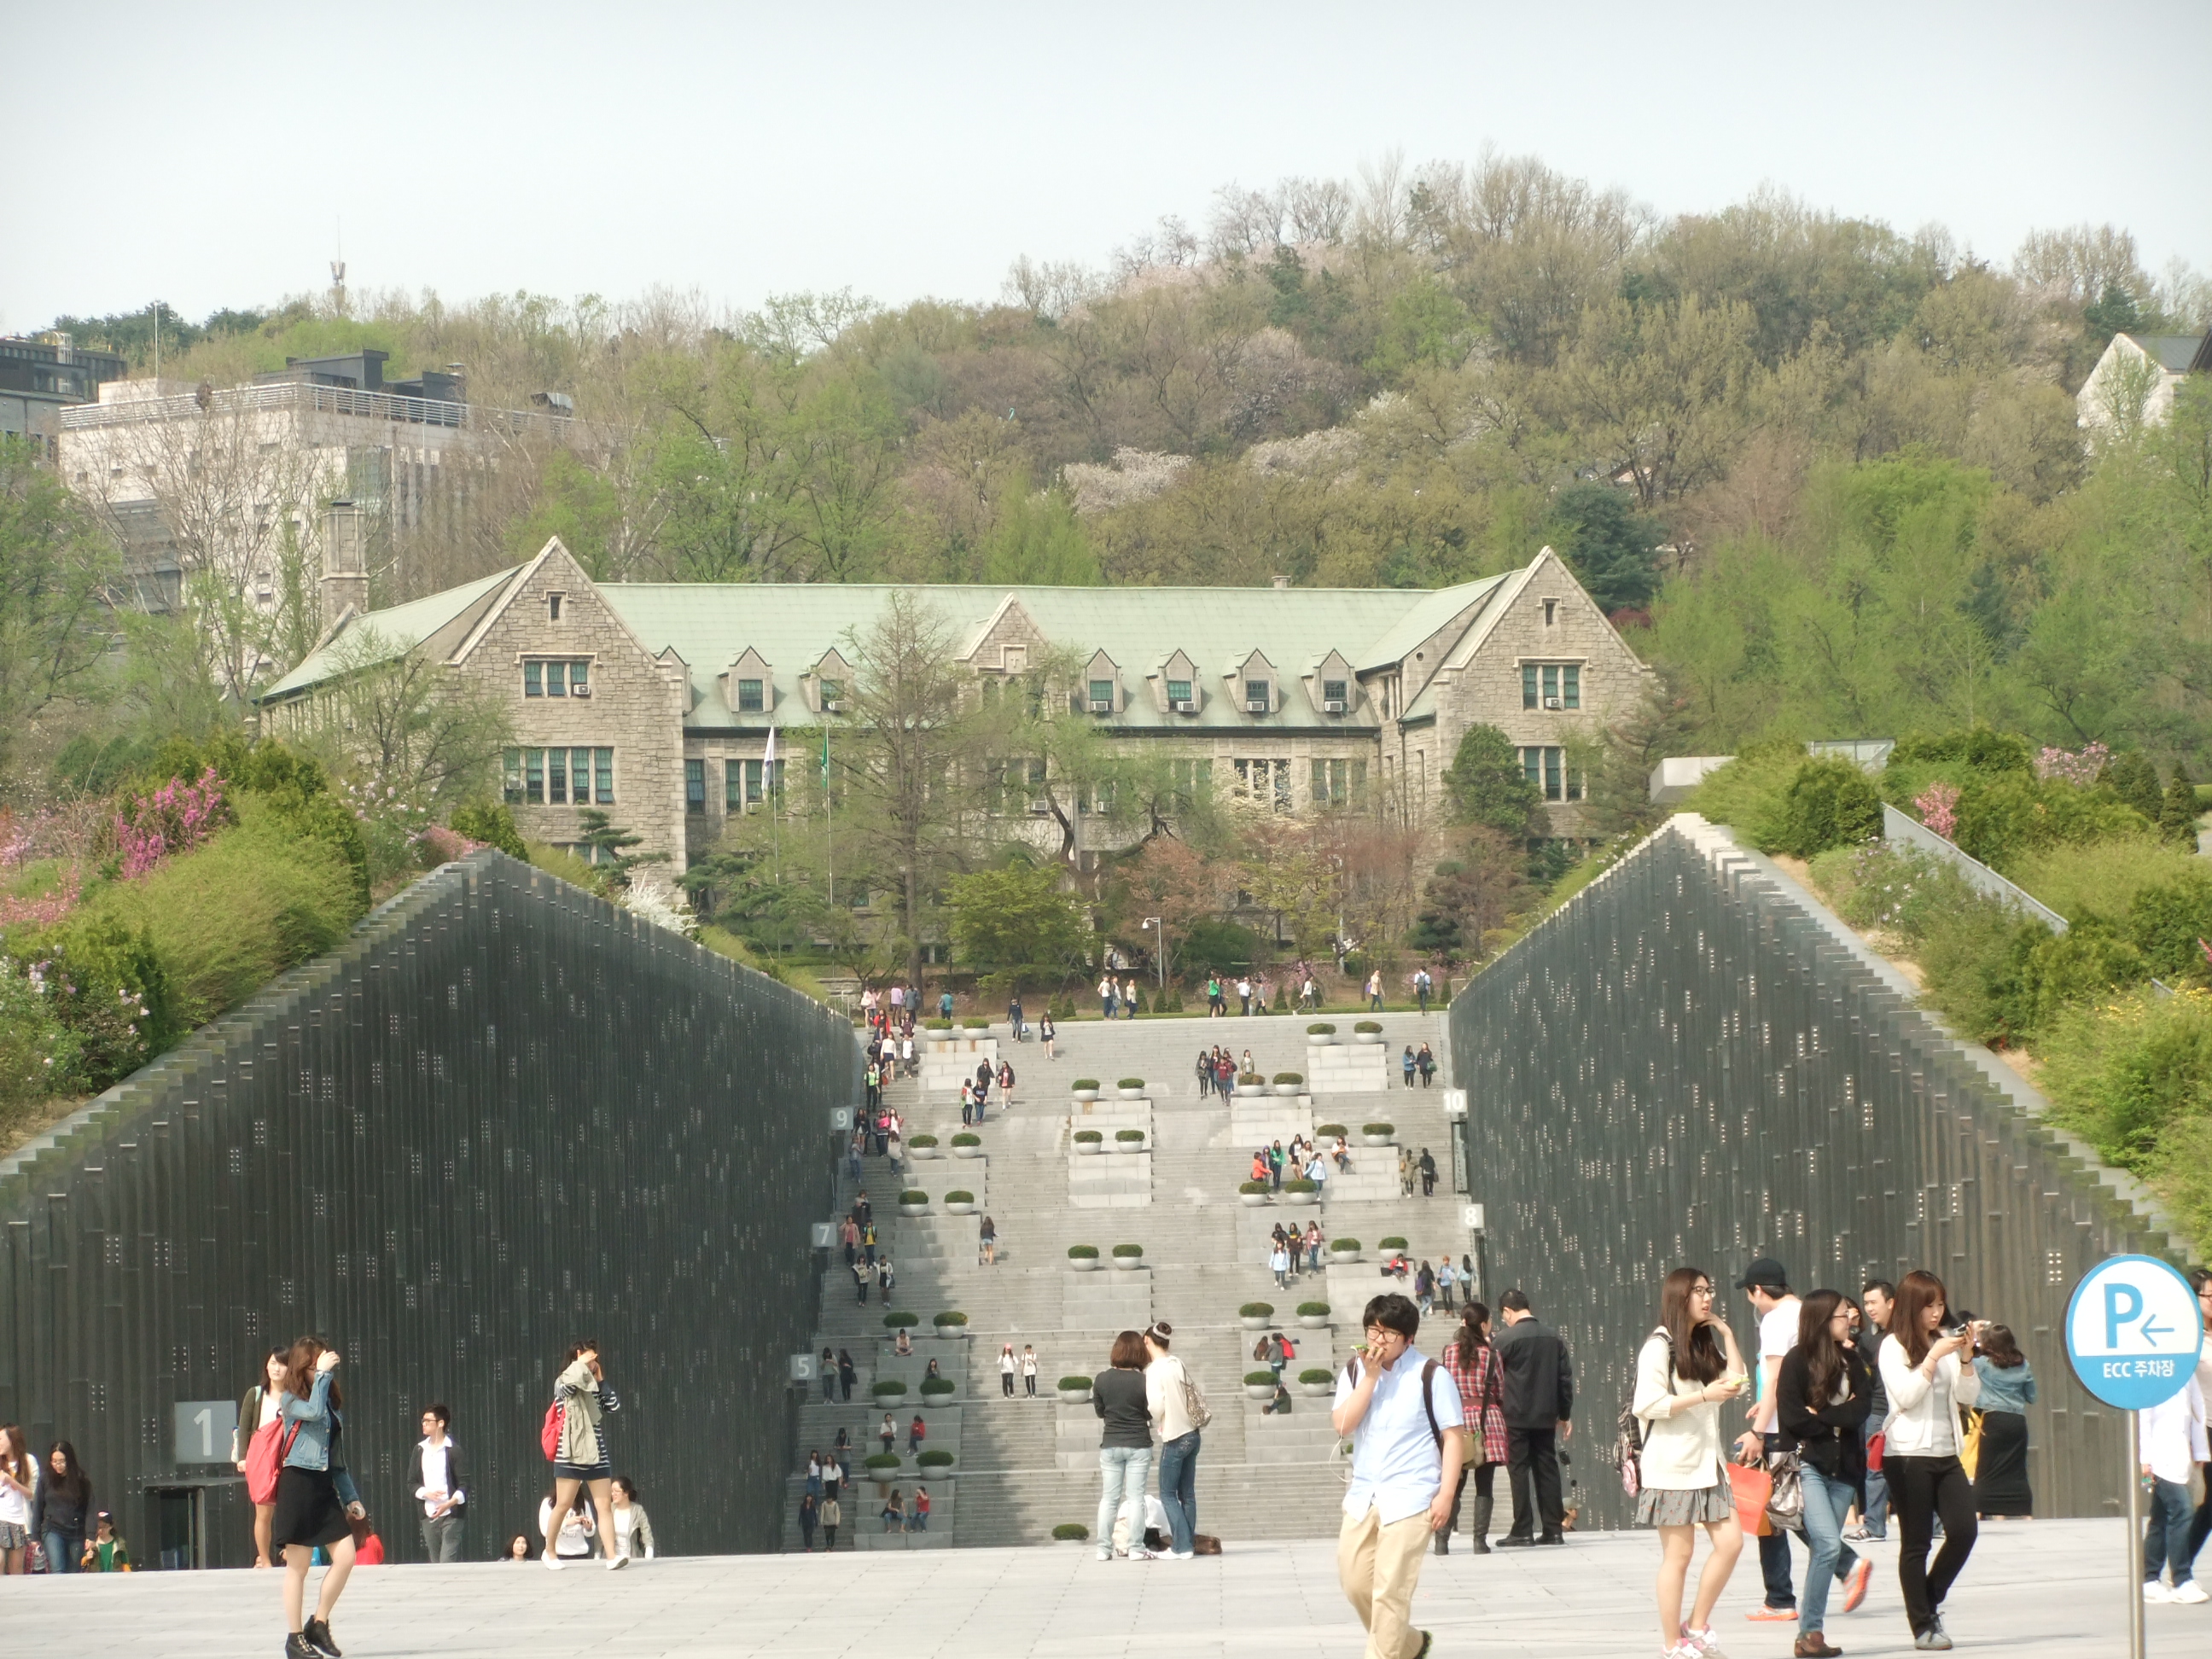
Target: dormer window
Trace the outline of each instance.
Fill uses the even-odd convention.
[[[1193,683],[1188,679],[1169,678],[1166,683],[1166,695],[1170,704],[1178,706],[1194,702]]]
[[[1091,712],[1097,714],[1113,712],[1115,684],[1111,679],[1092,679],[1088,682],[1088,698]]]
[[[1322,684],[1323,702],[1328,712],[1340,713],[1346,712],[1349,705],[1348,682],[1340,679],[1324,679]]]
[[[1247,679],[1243,683],[1247,713],[1265,714],[1269,712],[1271,706],[1271,685],[1267,680]]]
[[[825,678],[818,682],[820,701],[825,711],[834,712],[844,697],[844,685],[842,680]]]
[[[741,678],[737,683],[738,696],[737,699],[738,711],[742,714],[756,714],[764,712],[765,705],[764,682],[758,678]]]

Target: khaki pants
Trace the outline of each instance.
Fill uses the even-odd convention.
[[[1410,1606],[1431,1535],[1427,1509],[1389,1525],[1382,1524],[1378,1510],[1371,1505],[1362,1517],[1345,1519],[1340,1534],[1338,1557],[1340,1578],[1345,1595],[1369,1632],[1364,1659],[1412,1659],[1420,1650],[1421,1638],[1410,1622]]]

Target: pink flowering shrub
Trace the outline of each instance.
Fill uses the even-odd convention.
[[[2111,757],[2107,745],[2093,741],[2077,753],[2056,747],[2044,747],[2033,764],[2039,779],[2058,781],[2082,788],[2094,784],[2103,775]]]
[[[74,863],[68,866],[53,891],[28,899],[13,895],[0,895],[0,931],[21,926],[45,927],[61,921],[75,908],[81,893],[82,879],[79,867]]]
[[[224,797],[222,781],[210,766],[195,784],[174,777],[149,796],[133,796],[114,820],[121,877],[128,880],[142,877],[166,858],[194,848],[234,819]]]
[[[446,825],[432,823],[419,832],[419,842],[441,863],[457,860],[478,849],[484,844],[472,840]]]
[[[1961,793],[1957,786],[1940,781],[1929,784],[1912,802],[1925,827],[1948,840],[1954,837],[1957,825],[1956,809]]]

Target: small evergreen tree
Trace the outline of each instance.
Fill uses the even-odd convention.
[[[2165,838],[2178,842],[2194,844],[2199,812],[2196,792],[2183,767],[2177,763],[2164,794],[2156,821]]]
[[[1517,748],[1503,731],[1494,726],[1478,724],[1468,727],[1442,779],[1459,821],[1483,825],[1519,840],[1537,834],[1536,817],[1541,798],[1536,785],[1526,776]]]
[[[642,836],[611,824],[609,813],[588,807],[579,811],[580,846],[588,849],[587,862],[606,872],[610,885],[618,890],[629,886],[629,871],[641,864],[669,862],[669,854],[633,854],[626,850],[641,843]]]
[[[500,803],[472,803],[454,810],[450,825],[456,833],[493,848],[520,861],[528,862],[528,852],[509,808]]]
[[[2112,758],[2099,781],[2110,787],[2122,800],[2154,824],[2160,817],[2163,801],[2155,766],[2140,751],[2128,751]]]

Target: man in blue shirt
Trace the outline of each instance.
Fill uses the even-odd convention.
[[[1451,1504],[1465,1454],[1464,1420],[1457,1389],[1448,1374],[1413,1346],[1420,1319],[1413,1304],[1403,1295],[1389,1292],[1370,1300],[1364,1315],[1365,1346],[1338,1377],[1332,1414],[1334,1429],[1353,1440],[1352,1476],[1344,1502],[1338,1557],[1340,1583],[1369,1633],[1364,1659],[1424,1659],[1433,1637],[1411,1626],[1410,1606],[1431,1533],[1449,1524]]]

